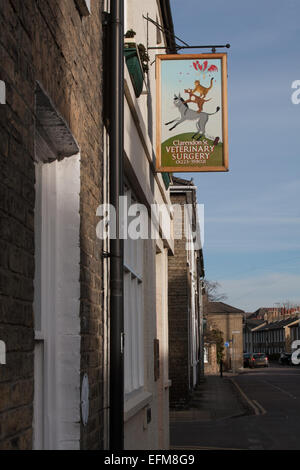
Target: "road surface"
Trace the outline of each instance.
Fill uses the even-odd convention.
[[[209,422],[197,422],[181,423],[180,429],[171,427],[171,445],[194,449],[216,449],[291,450],[300,449],[300,367],[272,365],[268,368],[244,369],[248,372],[235,377],[234,380],[251,406],[253,414]]]

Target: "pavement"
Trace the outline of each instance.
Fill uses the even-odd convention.
[[[250,411],[244,402],[232,380],[235,374],[224,373],[223,378],[219,376],[207,376],[194,392],[188,410],[170,411],[170,420],[173,426],[176,427],[176,423],[180,423],[186,421],[192,421],[205,422],[240,416],[244,415]]]
[[[224,374],[223,378],[216,376],[206,376],[205,381],[196,389],[188,410],[172,411],[170,418],[170,436],[172,449],[213,450],[300,450],[300,367],[279,366],[275,364],[266,369],[245,369],[241,374]]]

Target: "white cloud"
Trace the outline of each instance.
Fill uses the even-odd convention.
[[[249,240],[223,240],[212,242],[207,236],[205,246],[207,250],[211,253],[225,253],[223,252],[232,253],[265,253],[276,252],[296,251],[300,250],[300,243],[293,242],[287,241],[266,240],[266,241],[247,239]]]
[[[286,181],[276,185],[276,191],[263,187],[252,196],[236,198],[228,204],[222,202],[214,201],[206,205],[205,216],[206,246],[208,250],[239,252],[262,252],[294,250],[300,250],[300,210],[296,203],[300,185],[299,178],[291,181]],[[224,200],[230,199],[231,194],[229,192],[224,195]]]
[[[237,216],[233,217],[227,216],[229,217],[207,217],[205,220],[210,223],[215,223],[246,224],[257,224],[261,225],[278,224],[280,225],[285,224],[300,225],[300,217],[251,217],[253,216],[245,217],[241,217]]]
[[[249,312],[254,311],[260,307],[272,307],[276,303],[281,303],[288,301],[300,305],[300,275],[289,274],[285,273],[271,273],[245,279],[229,280],[219,280],[222,292],[224,291],[229,297],[225,302]]]

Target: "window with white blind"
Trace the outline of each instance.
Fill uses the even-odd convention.
[[[132,393],[142,389],[144,385],[144,320],[143,297],[143,245],[144,241],[141,239],[134,240],[128,239],[124,241],[124,321],[125,343],[124,351],[125,357],[125,397],[129,397]],[[128,208],[133,204],[137,203],[135,196],[130,188],[126,186],[125,191]],[[130,224],[130,216],[127,223]]]

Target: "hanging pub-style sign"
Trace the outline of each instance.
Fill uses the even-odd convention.
[[[212,54],[160,55],[156,56],[157,94],[157,150],[156,171],[161,172],[205,172],[228,171],[227,91],[227,53],[213,53]]]

